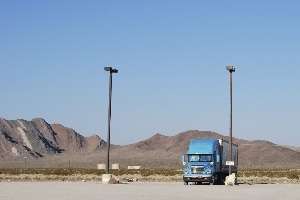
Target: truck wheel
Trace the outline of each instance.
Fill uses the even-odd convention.
[[[212,179],[210,183],[209,184],[209,185],[213,185],[215,182],[215,175],[212,175]]]
[[[188,185],[188,182],[184,182],[184,185]]]
[[[226,177],[223,173],[221,176],[220,182],[221,180],[221,185],[225,185],[225,177]]]
[[[213,185],[218,185],[218,180],[219,178],[217,174],[215,174],[214,177],[213,181]]]

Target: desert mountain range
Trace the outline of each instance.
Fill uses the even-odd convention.
[[[7,120],[0,117],[0,167],[32,167],[74,167],[95,168],[97,164],[106,162],[106,142],[98,136],[94,135],[89,137],[84,137],[71,128],[67,128],[60,124],[48,124],[43,118],[36,118],[29,121],[21,119],[15,120]],[[207,131],[190,130],[173,136],[166,136],[158,133],[147,139],[133,144],[125,145],[111,145],[110,159],[110,163],[118,163],[121,167],[125,167],[129,165],[139,165],[145,168],[182,168],[181,159],[181,155],[185,154],[190,140],[194,138],[212,138],[228,140],[228,137],[213,132]],[[233,138],[233,142],[239,145],[239,167],[246,168],[300,168],[300,152],[299,147],[292,147],[282,146],[266,141],[258,140],[252,141],[235,138]]]

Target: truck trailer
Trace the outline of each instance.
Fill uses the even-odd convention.
[[[238,165],[238,145],[232,143],[232,161],[230,155],[230,145],[228,141],[221,139],[192,139],[190,142],[187,153],[186,155],[182,155],[182,161],[184,166],[185,166],[184,170],[183,179],[185,185],[189,185],[189,182],[193,182],[196,184],[201,184],[204,182],[211,184],[224,184],[225,177],[229,175],[229,167],[231,167],[231,173],[237,173]]]

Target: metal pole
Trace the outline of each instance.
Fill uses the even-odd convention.
[[[232,162],[232,71],[230,71],[230,126],[229,130],[230,134],[230,159]],[[229,176],[231,173],[231,165],[229,165]]]
[[[229,144],[230,148],[229,146],[230,156],[230,161],[233,161],[233,163],[235,162],[231,159],[233,159],[232,154],[232,72],[235,72],[235,68],[232,66],[226,66],[226,69],[229,71],[230,75],[230,117],[229,134]],[[229,169],[229,174],[230,176],[232,169],[231,164],[230,162]]]
[[[108,126],[107,143],[107,155],[106,170],[106,174],[109,174],[109,160],[110,144],[110,131],[111,115],[111,107],[112,91],[112,73],[110,70],[109,86],[109,98],[108,115]]]

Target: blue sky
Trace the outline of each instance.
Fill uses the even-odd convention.
[[[254,140],[267,140],[278,144],[300,146],[300,55],[300,2],[296,0],[274,1],[200,1],[154,0],[148,1],[130,0],[126,1],[116,0],[89,1],[77,0],[26,0],[0,0],[0,71],[1,111],[0,116],[6,119],[30,119],[38,117],[44,118],[48,123],[58,123],[74,129],[85,137],[95,134],[106,140],[107,134],[108,82],[109,74],[103,70],[104,65],[119,69],[119,73],[113,75],[112,119],[111,124],[111,144],[129,144],[146,139],[157,133],[172,136],[187,130],[209,130],[224,135],[229,135],[229,74],[226,70],[226,65],[232,65],[237,69],[233,76],[233,136],[241,139]]]

